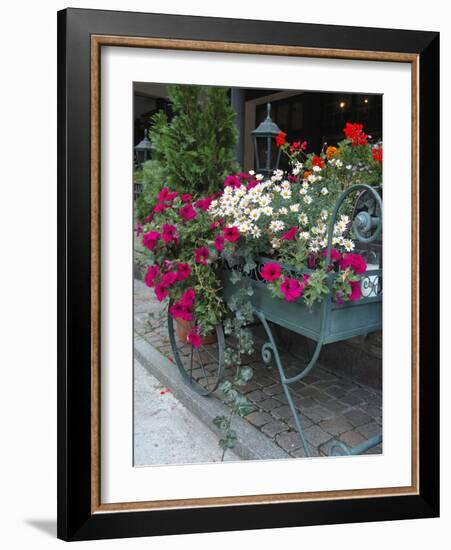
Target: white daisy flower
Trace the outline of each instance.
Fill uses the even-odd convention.
[[[263,180],[264,176],[261,174],[257,174],[255,177],[256,180],[259,181]]]
[[[350,165],[346,165],[346,169],[349,170],[353,169],[352,168],[352,165],[348,164]]]
[[[311,196],[306,195],[303,199],[304,203],[309,205],[310,204],[311,204],[313,200]]]
[[[279,214],[286,215],[288,214],[288,212],[287,208],[283,207],[281,207],[278,211]]]
[[[326,224],[322,223],[324,222],[319,222],[317,226],[318,230],[318,231],[320,234],[324,234],[326,232],[327,228]]]
[[[277,238],[274,238],[270,241],[272,246],[275,249],[279,248],[281,244],[281,240]]]
[[[271,203],[271,199],[268,195],[264,195],[260,197],[260,201],[259,202],[261,207],[265,207],[269,205]]]
[[[317,180],[317,176],[313,174],[310,174],[307,179],[309,181],[307,182],[313,183]]]
[[[316,165],[312,167],[312,170],[315,172],[317,172],[321,171],[321,167]]]
[[[299,203],[295,203],[295,204],[290,205],[290,211],[294,213],[298,212],[300,207]]]
[[[301,196],[304,195],[306,195],[308,191],[308,189],[303,187],[302,187],[299,192]]]
[[[281,188],[284,189],[290,189],[291,186],[289,181],[285,180],[281,183]]]
[[[271,222],[269,228],[273,231],[281,231],[283,230],[285,226],[284,222],[283,222],[279,220],[275,220]]]
[[[262,210],[264,214],[268,216],[272,216],[273,212],[273,208],[269,206],[267,206],[262,209]]]
[[[323,220],[327,220],[328,216],[328,211],[326,209],[322,209],[320,215],[321,219]]]
[[[251,228],[250,232],[253,237],[256,238],[260,238],[261,236],[261,230],[255,225],[254,224]]]
[[[238,225],[239,232],[242,234],[245,234],[249,232],[251,228],[250,223],[246,221]]]
[[[255,175],[255,171],[253,170],[249,170],[248,174],[249,172],[249,176],[250,174],[251,176]]]
[[[287,199],[291,198],[291,190],[289,189],[282,189],[282,192],[281,190],[280,195],[283,197],[281,198]]]
[[[303,213],[301,213],[298,218],[300,224],[305,225],[308,223],[308,218],[307,214]]]
[[[257,221],[260,217],[261,213],[259,209],[255,209],[250,212],[249,216],[252,221]]]
[[[355,247],[354,243],[349,239],[344,239],[343,244],[344,247],[347,252],[351,252]]]
[[[304,231],[304,232],[299,233],[299,238],[302,240],[308,240],[310,237],[310,233],[308,231]]]
[[[328,193],[328,189],[325,187],[324,186],[321,190],[321,194],[323,195],[327,195]]]
[[[341,168],[343,166],[343,162],[339,159],[338,160],[337,158],[335,163],[338,168]]]

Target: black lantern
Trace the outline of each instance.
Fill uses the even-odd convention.
[[[276,137],[281,131],[279,127],[272,120],[270,116],[271,108],[271,104],[267,102],[267,115],[265,119],[251,134],[253,138],[255,154],[255,166],[256,172],[269,176],[273,171],[278,169],[280,157],[280,149],[276,143]]]
[[[151,143],[147,137],[147,129],[144,134],[144,138],[139,144],[134,147],[136,158],[137,165],[141,167],[145,162],[150,159],[153,147]]]

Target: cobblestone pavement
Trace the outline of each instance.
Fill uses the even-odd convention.
[[[331,441],[338,440],[352,448],[382,431],[382,397],[381,393],[323,367],[320,363],[302,380],[290,386],[293,400],[299,411],[305,437],[309,444],[312,456],[322,456],[327,454]],[[294,423],[279,377],[275,363],[268,366],[261,359],[259,343],[263,343],[261,330],[257,326],[254,330],[256,345],[256,353],[246,362],[254,368],[254,376],[248,385],[240,388],[256,408],[245,418],[249,422],[293,457],[304,457],[305,453]],[[135,304],[134,312],[135,332],[173,361],[167,328],[166,315],[162,313],[162,306],[144,284],[135,280],[134,300]],[[293,376],[299,373],[305,363],[295,357],[294,353],[279,350],[286,375]],[[231,379],[236,371],[233,367],[225,368],[224,379]],[[382,454],[382,445],[378,445],[366,452],[370,454]],[[206,376],[210,376],[208,361],[205,360]],[[199,368],[198,378],[203,376]],[[221,398],[218,391],[214,396]]]

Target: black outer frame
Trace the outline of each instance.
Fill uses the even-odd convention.
[[[439,171],[439,33],[431,32],[289,23],[77,9],[58,11],[58,537],[65,540],[80,540],[311,525],[435,517],[439,515]],[[420,380],[419,495],[339,500],[126,512],[91,514],[91,394],[90,161],[90,34],[182,39],[388,52],[412,53],[420,55],[419,104],[419,132],[420,330]]]

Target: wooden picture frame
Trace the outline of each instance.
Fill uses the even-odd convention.
[[[438,283],[439,81],[439,34],[431,32],[350,27],[75,9],[58,12],[58,317],[58,537],[67,540],[78,540],[248,529],[415,518],[436,517],[439,512],[439,406]],[[408,62],[412,68],[412,283],[412,483],[410,487],[301,494],[285,494],[160,502],[101,504],[100,499],[100,345],[100,96],[100,51],[103,46],[132,47],[357,60]]]

